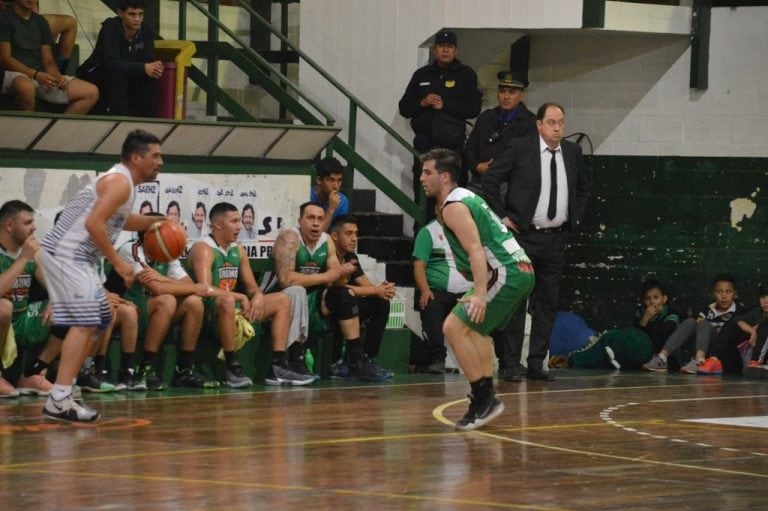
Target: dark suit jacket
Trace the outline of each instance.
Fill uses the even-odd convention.
[[[489,169],[482,177],[483,194],[490,207],[502,218],[507,216],[524,231],[530,228],[540,192],[541,182],[541,165],[540,140],[538,132],[535,137],[511,140],[501,155],[493,161]],[[568,182],[569,221],[571,229],[575,228],[583,216],[590,190],[590,180],[584,163],[580,146],[564,139],[561,144]],[[504,199],[501,194],[501,184],[507,184],[507,193]]]

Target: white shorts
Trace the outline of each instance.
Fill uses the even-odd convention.
[[[82,327],[95,326],[103,329],[109,325],[111,318],[111,310],[104,289],[95,266],[78,264],[68,260],[63,260],[52,255],[42,248],[40,251],[42,267],[46,282],[53,314],[53,324],[57,326],[78,326]]]
[[[37,81],[33,80],[36,88],[36,97],[44,100],[50,103],[57,104],[69,104],[68,94],[67,90],[62,90],[57,87],[47,90],[40,86]],[[16,72],[6,71],[0,91],[3,94],[11,94],[11,84],[16,77],[26,75]],[[70,76],[64,76],[69,84],[75,77]]]

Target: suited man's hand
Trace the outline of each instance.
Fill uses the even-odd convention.
[[[519,234],[519,227],[507,216],[505,216],[502,220],[505,226],[506,226],[516,234]]]

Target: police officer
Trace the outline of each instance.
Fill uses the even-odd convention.
[[[411,126],[414,132],[414,147],[420,154],[436,147],[443,147],[461,152],[464,146],[466,121],[479,115],[482,105],[482,94],[478,89],[476,72],[470,67],[463,64],[456,58],[458,53],[458,41],[455,32],[442,30],[435,35],[433,50],[434,58],[433,62],[417,70],[413,75],[399,103],[399,112],[403,117],[411,119]],[[418,203],[422,189],[419,181],[421,166],[419,159],[415,157],[413,169],[413,184],[414,198]],[[428,219],[434,218],[434,198],[426,207]]]
[[[470,182],[468,187],[477,193],[482,193],[480,178],[488,168],[493,159],[500,155],[509,141],[514,138],[520,137],[533,136],[537,133],[535,114],[529,110],[523,101],[528,81],[525,77],[508,71],[502,71],[497,74],[498,81],[497,92],[498,106],[484,111],[477,119],[474,127],[467,140],[464,156],[464,163],[469,170]]]

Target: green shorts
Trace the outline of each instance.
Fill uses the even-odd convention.
[[[470,320],[466,310],[467,303],[457,303],[452,312],[464,323],[472,329],[487,336],[495,330],[506,325],[515,311],[528,297],[533,289],[534,281],[533,267],[527,262],[517,262],[512,265],[493,270],[489,280],[490,285],[487,294],[487,304],[485,318],[481,323],[475,323]],[[462,298],[468,297],[474,294],[475,290],[471,288]]]
[[[50,332],[50,326],[42,323],[41,317],[49,301],[45,300],[29,303],[26,310],[19,316],[13,319],[13,328],[16,340],[18,346],[30,346],[44,343],[48,339]]]

